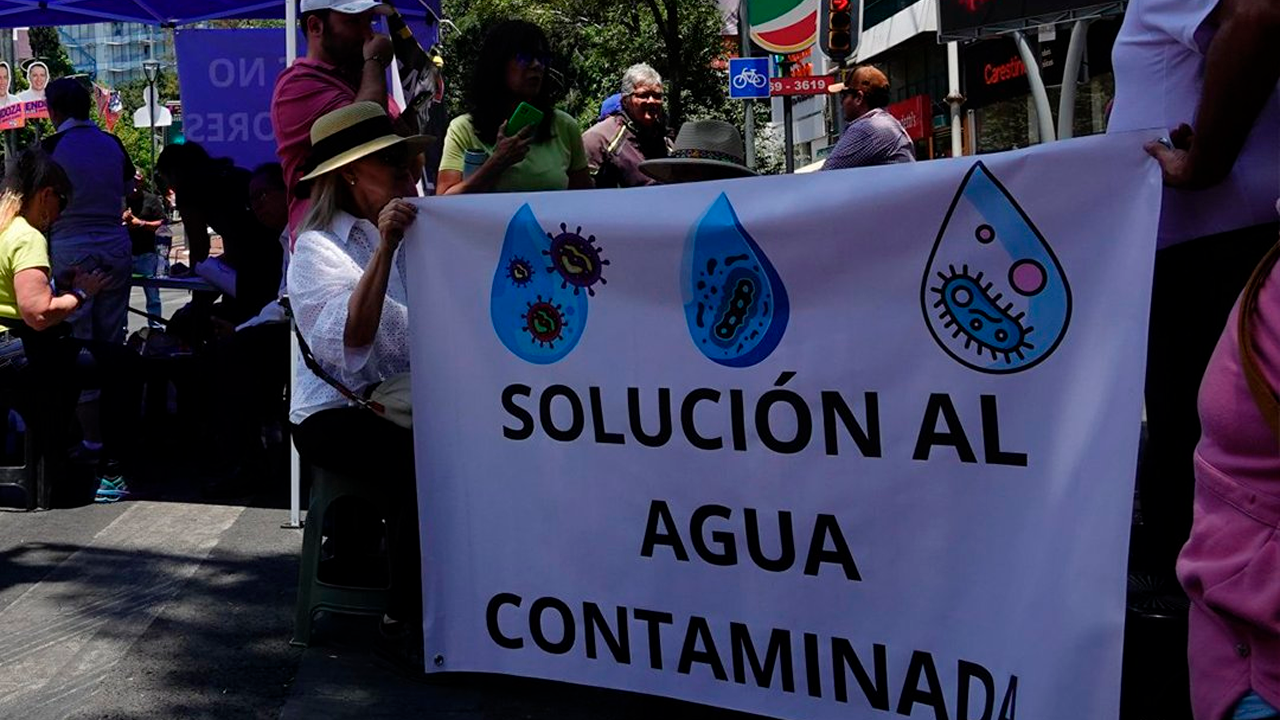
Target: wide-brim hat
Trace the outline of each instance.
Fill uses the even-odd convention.
[[[435,142],[435,138],[427,135],[399,136],[393,130],[391,121],[385,110],[375,102],[365,101],[352,104],[323,115],[313,123],[310,131],[311,149],[301,182],[308,182],[361,158],[399,144],[404,144],[408,155],[418,154]]]
[[[680,129],[673,147],[668,157],[643,161],[638,167],[644,174],[664,184],[693,180],[714,180],[753,176],[757,174],[746,166],[744,145],[740,133],[732,124],[718,120],[698,120],[684,123]]]

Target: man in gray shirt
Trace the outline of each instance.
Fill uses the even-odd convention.
[[[914,145],[899,121],[884,109],[890,98],[888,80],[884,73],[872,66],[859,66],[848,72],[845,82],[828,86],[828,92],[839,93],[844,118],[849,123],[821,170],[831,170],[915,161]]]
[[[64,169],[72,184],[72,193],[68,204],[52,227],[50,249],[54,278],[59,282],[76,268],[86,271],[102,269],[111,280],[93,299],[68,319],[76,338],[119,344],[124,343],[132,264],[131,241],[122,219],[126,196],[133,180],[133,165],[119,139],[99,129],[90,118],[90,98],[87,90],[73,78],[62,78],[49,84],[46,89],[49,115],[58,131],[42,141],[43,148]]]

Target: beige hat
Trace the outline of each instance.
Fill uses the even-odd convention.
[[[726,122],[718,120],[689,121],[682,125],[672,150],[667,158],[647,160],[639,164],[639,169],[645,174],[663,184],[753,176],[757,174],[746,166],[744,144],[737,128]]]
[[[383,108],[375,102],[365,101],[355,103],[325,114],[315,121],[310,130],[311,150],[300,181],[307,182],[356,160],[397,144],[404,143],[406,151],[410,156],[421,152],[436,140],[433,136],[419,135],[404,137],[394,133],[390,119]]]

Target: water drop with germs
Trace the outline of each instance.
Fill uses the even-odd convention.
[[[982,163],[977,163],[967,174],[951,205],[931,252],[922,281],[921,302],[927,326],[938,345],[955,360],[977,371],[1000,374],[1019,372],[1042,362],[1058,347],[1066,333],[1071,313],[1071,292],[1065,274],[1052,249],[1016,201]]]
[[[544,258],[551,249],[550,239],[537,220],[529,206],[525,203],[514,215],[507,228],[490,292],[490,316],[497,336],[507,349],[525,361],[536,364],[547,364],[559,361],[572,351],[581,337],[587,318],[587,294],[578,292],[576,287],[565,287],[560,276],[545,269]]]
[[[768,258],[742,225],[726,195],[722,193],[700,219],[686,242],[682,263],[682,293],[687,326],[694,344],[704,356],[716,363],[731,367],[748,367],[764,361],[780,343],[789,319],[789,305],[787,293],[780,277]]]

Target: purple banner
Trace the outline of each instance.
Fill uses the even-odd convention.
[[[187,140],[200,143],[213,157],[231,157],[238,165],[248,168],[276,159],[274,135],[270,117],[270,103],[276,76],[286,67],[285,36],[280,29],[178,30],[176,37],[179,79],[182,90],[182,112],[183,132]],[[299,53],[306,46],[299,40]]]
[[[259,164],[276,160],[274,135],[270,117],[270,104],[276,76],[286,67],[285,36],[280,29],[179,29],[176,34],[176,49],[179,79],[182,91],[182,129],[186,140],[200,143],[213,157],[230,157],[240,166],[251,169]],[[409,19],[409,24],[417,40],[428,49],[435,42],[437,25]],[[298,45],[299,57],[306,54],[305,40],[300,33]],[[438,1],[428,2],[435,9]]]

